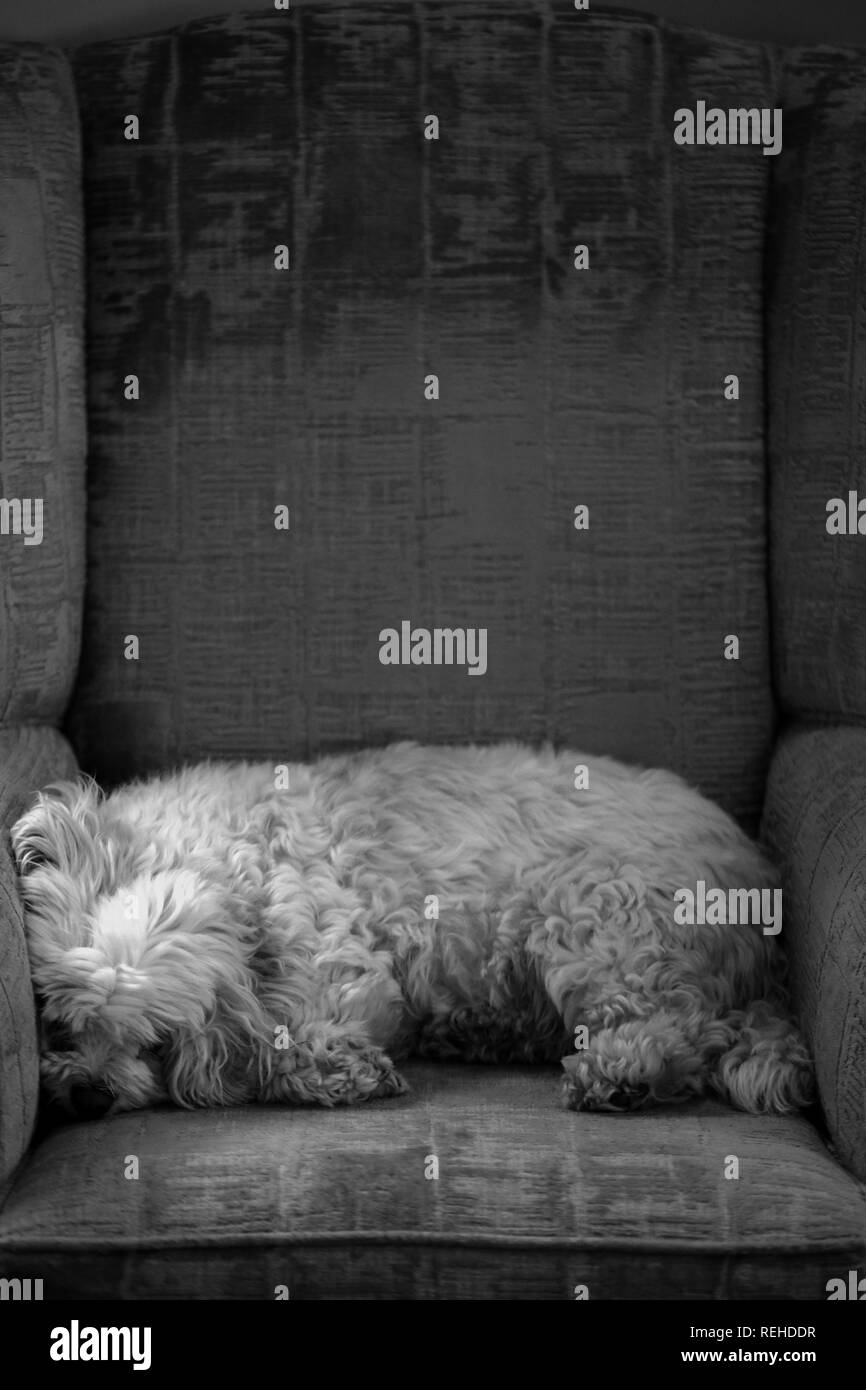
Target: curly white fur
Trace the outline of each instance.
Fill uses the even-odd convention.
[[[453,748],[405,744],[289,767],[288,790],[276,790],[273,765],[206,764],[103,794],[87,780],[49,787],[13,828],[13,843],[23,877],[28,941],[43,1027],[42,1077],[49,1094],[75,1110],[97,1095],[116,1111],[168,1100],[184,1106],[224,1105],[256,1100],[332,1105],[405,1090],[392,1061],[408,1054],[478,1061],[564,1061],[565,1101],[574,1108],[628,1109],[650,1101],[682,1101],[711,1087],[743,1110],[784,1112],[808,1104],[814,1096],[810,1058],[788,1014],[780,949],[757,925],[676,925],[673,894],[702,880],[721,889],[775,887],[775,871],[727,815],[669,772],[632,769],[611,759],[511,745]],[[580,761],[590,765],[590,788],[576,792],[572,770]],[[586,1025],[586,1047],[574,1050],[577,1025]]]

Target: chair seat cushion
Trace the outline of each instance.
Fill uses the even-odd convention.
[[[629,1115],[576,1114],[559,1108],[557,1069],[416,1064],[404,1068],[413,1090],[405,1097],[348,1109],[244,1108],[220,1111],[151,1110],[57,1130],[38,1147],[9,1196],[0,1220],[0,1273],[44,1278],[46,1298],[274,1299],[279,1285],[294,1299],[571,1299],[582,1284],[590,1298],[826,1298],[825,1283],[862,1263],[866,1246],[866,1203],[855,1181],[838,1165],[806,1118],[744,1116],[714,1101]]]

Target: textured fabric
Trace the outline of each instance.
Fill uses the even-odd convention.
[[[222,17],[161,34],[87,46],[74,56],[83,122],[88,229],[91,435],[89,601],[82,675],[70,728],[82,761],[107,783],[199,756],[299,756],[412,736],[428,742],[541,738],[676,768],[749,824],[757,820],[774,720],[769,674],[765,539],[761,272],[769,164],[759,148],[680,148],[673,140],[673,110],[711,94],[721,105],[773,105],[773,69],[760,46],[701,35],[640,17],[576,12],[572,4],[374,3],[356,6],[293,5],[288,13]],[[471,677],[465,667],[381,666],[379,631],[412,626],[487,629],[487,674]],[[741,400],[724,400],[726,374],[739,375]],[[723,659],[726,635],[739,636],[740,661]],[[574,246],[589,246],[590,270],[573,268]],[[126,375],[140,376],[140,401],[123,397]],[[290,530],[275,530],[274,507],[290,507]],[[426,374],[439,375],[440,399],[424,399]],[[139,141],[123,138],[127,114],[140,119]],[[575,530],[574,507],[589,506],[589,530]],[[273,268],[277,245],[289,247],[290,270]],[[439,141],[422,136],[429,114],[440,118]],[[139,660],[124,658],[127,636],[140,638]]]
[[[866,418],[860,406],[866,389],[866,224],[862,213],[866,181],[866,54],[828,49],[794,50],[786,56],[782,97],[785,113],[784,152],[773,161],[773,186],[769,336],[770,388],[771,531],[775,674],[780,701],[791,714],[856,722],[866,719]],[[852,491],[863,504],[862,535],[827,534],[827,503],[833,498],[847,502]]]
[[[790,731],[780,741],[771,766],[764,817],[764,834],[783,867],[783,936],[791,955],[795,993],[805,1032],[814,1053],[821,1100],[840,1159],[866,1180],[866,910],[866,729]]]
[[[38,1099],[37,1045],[32,986],[22,926],[22,912],[15,867],[7,834],[36,789],[57,778],[75,776],[76,764],[67,743],[53,730],[26,727],[15,730],[0,730],[0,1184],[19,1161],[31,1135]]]
[[[831,1158],[810,1125],[803,1119],[749,1117],[712,1102],[630,1116],[576,1115],[558,1108],[558,1071],[414,1064],[405,1069],[414,1091],[404,1098],[331,1111],[248,1108],[236,1111],[148,1112],[67,1128],[50,1137],[20,1176],[0,1218],[0,1258],[6,1275],[41,1274],[47,1297],[272,1299],[276,1285],[286,1284],[292,1299],[572,1298],[577,1284],[586,1284],[590,1298],[825,1298],[825,1284],[866,1257],[866,1201],[852,1178]],[[739,1159],[739,1179],[723,1177],[731,1154]],[[139,1159],[138,1181],[123,1176],[131,1155]]]
[[[78,113],[68,60],[57,51],[32,45],[0,45],[0,498],[11,506],[9,511],[0,503],[0,723],[55,721],[61,716],[74,680],[79,648],[84,577],[84,484],[85,438],[83,235]]]

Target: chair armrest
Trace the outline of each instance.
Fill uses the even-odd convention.
[[[789,955],[793,993],[803,1028],[815,1059],[818,1088],[828,1127],[840,1159],[861,1178],[866,1178],[866,788],[866,728],[836,727],[817,730],[791,728],[781,736],[773,755],[767,787],[762,828],[763,838],[781,867],[783,888],[783,939]]]
[[[26,807],[35,791],[51,782],[76,776],[77,766],[69,745],[57,731],[44,727],[20,726],[0,730],[0,1186],[18,1163],[30,1142],[38,1103],[38,1045],[32,984],[23,928],[22,905],[18,887],[18,877],[9,840],[9,829]]]

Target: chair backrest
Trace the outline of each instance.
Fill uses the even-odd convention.
[[[439,5],[318,6],[212,19],[164,33],[84,46],[74,58],[83,123],[89,255],[90,432],[89,591],[83,662],[69,726],[84,764],[107,782],[208,755],[286,759],[406,737],[435,741],[548,740],[678,769],[755,828],[776,716],[770,680],[766,544],[762,262],[770,164],[760,148],[677,145],[673,114],[708,98],[725,108],[774,106],[774,66],[765,48],[636,17],[532,1],[520,7],[449,0]],[[468,659],[484,632],[486,668]]]

